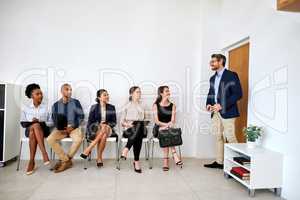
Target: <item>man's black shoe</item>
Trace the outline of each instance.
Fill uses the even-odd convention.
[[[205,164],[204,167],[209,168],[224,169],[224,165],[222,164],[220,164],[215,161],[216,162],[214,162],[211,164]]]

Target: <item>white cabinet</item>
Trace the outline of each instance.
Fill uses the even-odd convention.
[[[21,87],[16,85],[10,84],[0,84],[0,167],[4,166],[6,162],[16,158],[18,154],[18,149],[20,138],[20,97],[20,91]]]
[[[281,192],[283,177],[282,175],[283,171],[283,158],[282,154],[260,147],[248,148],[247,144],[225,144],[224,155],[224,173],[227,178],[230,176],[245,186],[249,189],[249,195],[254,196],[256,189],[274,189],[275,194],[280,196]],[[250,172],[250,180],[242,180],[230,172],[233,167],[242,167]],[[234,157],[241,157],[241,156],[245,157],[250,158],[250,164],[246,165],[243,165],[233,160]]]

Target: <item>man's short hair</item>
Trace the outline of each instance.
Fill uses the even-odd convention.
[[[68,83],[64,83],[61,87],[61,89],[62,91],[64,87],[70,87],[72,86]]]
[[[226,62],[226,57],[222,54],[213,54],[212,53],[211,58],[216,58],[218,61],[222,60],[222,64],[225,68]]]

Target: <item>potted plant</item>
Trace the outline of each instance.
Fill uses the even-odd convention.
[[[247,143],[249,148],[254,148],[257,144],[257,140],[261,137],[262,133],[263,132],[262,127],[254,126],[255,125],[251,125],[249,126],[244,128],[243,131],[247,139]]]

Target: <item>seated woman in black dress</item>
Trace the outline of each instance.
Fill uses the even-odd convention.
[[[106,145],[106,141],[107,137],[113,136],[117,137],[113,129],[116,124],[116,113],[115,106],[109,104],[109,96],[108,92],[104,89],[97,90],[97,96],[96,100],[97,104],[94,104],[91,108],[89,114],[87,126],[87,131],[88,139],[93,141],[91,143],[80,156],[85,160],[91,152],[93,148],[97,145],[97,156],[96,163],[98,167],[103,167],[103,160],[102,156],[104,149]]]
[[[44,137],[48,137],[49,133],[50,133],[49,128],[46,123],[50,120],[48,110],[46,105],[42,104],[43,94],[38,84],[33,83],[27,86],[25,91],[25,95],[32,100],[30,105],[26,106],[22,109],[21,116],[21,123],[22,127],[26,128],[25,131],[25,136],[30,138],[29,139],[30,157],[28,165],[26,175],[30,175],[34,172],[35,166],[35,160],[34,162],[37,146],[39,146],[43,157],[44,165],[49,165],[50,161],[44,144]]]
[[[154,137],[157,137],[159,130],[174,127],[176,119],[176,105],[169,101],[170,95],[170,91],[168,86],[160,86],[158,89],[158,96],[154,104],[153,105],[153,110],[155,123],[154,132]],[[182,166],[184,162],[182,162],[177,154],[175,147],[166,147],[168,148],[163,148],[164,155],[163,170],[168,172],[169,168],[169,151],[171,150],[175,164],[178,166]]]

